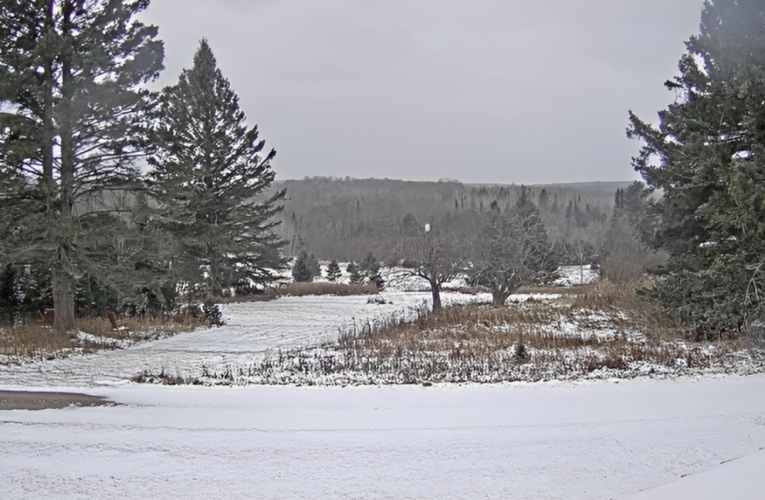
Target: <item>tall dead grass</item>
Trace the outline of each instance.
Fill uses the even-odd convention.
[[[267,289],[262,294],[245,296],[240,296],[217,298],[215,300],[223,303],[252,302],[269,301],[284,296],[300,296],[323,295],[348,296],[355,295],[373,295],[378,293],[378,288],[374,283],[360,284],[344,284],[320,282],[302,282],[298,283],[292,283],[282,287]]]
[[[475,382],[530,381],[611,376],[626,377],[655,374],[695,373],[699,370],[726,372],[738,370],[745,347],[740,341],[709,343],[690,342],[683,331],[663,321],[653,305],[635,294],[646,282],[634,280],[627,283],[600,282],[563,294],[555,301],[532,299],[502,307],[476,304],[446,308],[434,313],[421,306],[409,320],[404,316],[348,325],[340,330],[338,342],[318,349],[298,349],[279,352],[246,366],[228,366],[219,371],[205,368],[205,380],[209,383],[294,383],[303,384]],[[750,352],[751,368],[758,370],[765,366],[765,355]]]
[[[28,321],[24,324],[11,327],[0,328],[0,355],[12,360],[37,359],[51,359],[74,352],[90,353],[97,350],[114,348],[118,341],[136,342],[160,338],[191,330],[199,326],[199,322],[189,317],[163,318],[132,319],[120,319],[119,324],[125,329],[113,330],[109,320],[105,318],[84,318],[76,320],[77,330],[93,336],[81,338],[75,335],[59,332],[39,321]]]

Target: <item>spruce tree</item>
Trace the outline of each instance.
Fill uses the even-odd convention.
[[[366,257],[359,263],[359,269],[362,274],[362,281],[368,281],[372,282],[377,286],[378,290],[382,290],[384,286],[384,280],[380,274],[380,270],[381,266],[379,261],[370,250]]]
[[[352,261],[353,262],[349,262],[346,268],[346,271],[349,275],[350,283],[354,284],[358,284],[363,281],[363,277],[360,268],[358,264]]]
[[[275,175],[270,164],[276,153],[273,149],[263,155],[265,143],[259,137],[257,126],[247,127],[245,113],[240,110],[238,97],[218,68],[212,51],[206,40],[202,40],[194,58],[193,68],[183,71],[177,84],[164,90],[160,115],[154,136],[158,150],[151,158],[152,193],[162,206],[162,225],[174,235],[178,245],[178,256],[174,265],[182,269],[183,276],[188,282],[200,284],[207,293],[218,296],[227,288],[270,283],[276,278],[272,271],[283,267],[286,263],[277,250],[284,244],[273,231],[278,222],[272,219],[281,209],[280,203],[285,191],[268,191]]]
[[[765,95],[765,6],[759,0],[717,0],[705,2],[702,10],[700,32],[686,43],[687,51],[679,62],[680,75],[664,84],[676,95],[676,102],[659,114],[660,124],[657,129],[631,113],[628,135],[646,142],[632,164],[652,189],[661,189],[663,197],[652,206],[651,214],[658,222],[652,241],[656,247],[667,250],[671,256],[667,278],[654,287],[654,295],[662,306],[705,336],[742,331],[749,319],[761,314],[765,261]]]
[[[332,281],[336,281],[341,275],[341,270],[337,261],[333,259],[328,266],[327,272],[327,276],[328,280]]]
[[[311,258],[305,250],[301,250],[293,266],[292,272],[292,276],[295,282],[310,282],[313,280],[314,274],[311,263]]]
[[[126,190],[136,186],[137,171],[132,162],[143,150],[142,135],[145,113],[152,105],[151,94],[141,87],[157,76],[162,67],[163,51],[161,42],[155,40],[157,29],[134,20],[134,15],[148,6],[148,0],[32,0],[3,2],[0,8],[0,102],[5,110],[0,116],[0,168],[5,179],[0,197],[17,207],[18,241],[24,242],[24,252],[17,252],[16,259],[37,255],[50,268],[55,312],[55,329],[66,331],[74,329],[75,285],[83,275],[82,267],[91,257],[83,249],[82,241],[93,235],[93,230],[83,231],[83,221],[96,213],[110,212],[110,207],[98,206],[95,211],[87,201],[96,194],[115,189]]]

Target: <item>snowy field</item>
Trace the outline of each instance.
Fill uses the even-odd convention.
[[[183,376],[201,376],[203,365],[212,369],[230,364],[243,364],[269,351],[294,347],[315,345],[334,340],[338,335],[340,328],[394,315],[412,315],[417,306],[430,303],[430,293],[391,292],[382,294],[386,304],[370,304],[368,296],[333,297],[321,296],[287,297],[265,302],[226,304],[222,308],[225,325],[219,328],[203,329],[181,335],[136,345],[126,349],[101,351],[91,355],[56,359],[40,363],[0,364],[0,385],[43,386],[97,386],[123,382],[145,370],[156,373],[162,371]],[[479,300],[488,300],[488,296],[475,296],[445,292],[443,297],[444,305]]]
[[[344,325],[412,311],[428,294],[386,293],[387,305],[367,304],[367,297],[286,297],[273,302],[225,305],[226,326],[193,332],[124,349],[42,362],[0,366],[0,389],[70,390],[109,397],[117,406],[0,412],[0,499],[41,498],[435,498],[561,499],[760,498],[765,488],[765,397],[765,376],[563,383],[362,387],[168,387],[131,384],[128,379],[145,369],[197,374],[202,366],[245,361],[273,349],[318,344],[333,339]],[[475,300],[469,296],[445,294],[445,302]]]
[[[765,378],[759,376],[698,381],[605,383],[571,386],[541,385],[338,388],[272,387],[221,388],[141,386],[131,385],[86,391],[115,399],[121,406],[56,410],[0,412],[0,498],[363,498],[395,498],[599,499],[620,498],[660,485],[676,488],[671,496],[661,496],[661,489],[644,491],[637,499],[676,498],[762,498],[764,456],[758,451],[765,443]],[[723,469],[726,465],[736,472],[753,460],[760,472],[741,479]],[[718,496],[709,496],[713,490],[688,490],[711,474]]]

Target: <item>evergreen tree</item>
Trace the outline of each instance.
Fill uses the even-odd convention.
[[[341,277],[341,270],[337,261],[333,259],[328,266],[327,272],[327,276],[328,280],[332,281],[336,281],[337,279]]]
[[[703,335],[742,331],[748,320],[762,313],[763,270],[765,262],[765,99],[765,5],[759,0],[718,0],[704,2],[699,33],[686,43],[687,51],[679,62],[680,75],[664,84],[677,95],[676,102],[660,113],[660,125],[656,129],[630,113],[629,136],[646,142],[633,164],[651,188],[662,190],[664,196],[651,207],[658,226],[651,242],[670,253],[669,276],[654,288],[654,295],[668,312],[676,314]],[[656,156],[659,164],[651,163]]]
[[[295,282],[310,282],[313,280],[314,274],[311,263],[311,258],[305,250],[301,250],[293,266],[292,272],[292,276]]]
[[[322,273],[320,265],[317,258],[313,253],[309,253],[307,264],[313,278],[315,276],[322,277]]]
[[[14,325],[18,309],[21,302],[19,296],[19,291],[17,285],[17,271],[12,264],[7,264],[0,273],[0,319],[6,320],[10,327]]]
[[[354,262],[349,262],[347,266],[346,271],[349,275],[350,279],[350,283],[358,284],[363,282],[363,276],[360,269],[359,265]]]
[[[94,213],[84,201],[95,193],[134,187],[137,173],[131,161],[142,152],[142,129],[146,112],[152,105],[151,94],[142,87],[162,70],[163,49],[161,42],[155,40],[157,29],[134,20],[134,15],[148,6],[148,0],[31,0],[3,2],[0,8],[0,103],[5,111],[0,114],[0,168],[4,174],[2,199],[17,206],[18,241],[25,243],[16,255],[35,256],[50,267],[56,329],[66,331],[74,329],[75,287],[89,258],[81,243],[94,233],[82,230],[84,220]],[[111,211],[101,205],[95,212]]]
[[[359,263],[359,269],[361,276],[361,281],[368,281],[373,282],[377,286],[378,290],[382,290],[384,286],[384,281],[379,271],[381,266],[379,261],[370,250],[363,260]]]
[[[260,140],[257,126],[247,128],[245,114],[240,110],[238,97],[220,71],[207,40],[202,40],[195,55],[192,69],[183,71],[176,85],[165,90],[162,101],[161,113],[156,131],[157,153],[151,157],[153,186],[152,192],[163,208],[162,223],[175,237],[179,247],[177,263],[187,281],[200,284],[206,292],[218,296],[226,288],[252,284],[271,283],[275,278],[272,271],[283,267],[286,263],[277,250],[285,244],[273,231],[277,223],[271,218],[281,210],[279,202],[284,196],[284,190],[267,193],[275,175],[270,165],[275,153],[273,149],[263,156],[265,142]]]

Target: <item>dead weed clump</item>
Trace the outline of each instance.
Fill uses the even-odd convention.
[[[296,296],[319,295],[335,295],[340,296],[363,295],[373,295],[378,293],[378,288],[374,283],[358,284],[344,284],[320,282],[306,282],[302,283],[293,283],[284,287],[274,289],[275,296]]]
[[[58,332],[37,322],[29,322],[26,324],[13,327],[0,328],[0,358],[13,359],[53,359],[57,354],[73,348],[74,344],[71,336],[65,333]]]

